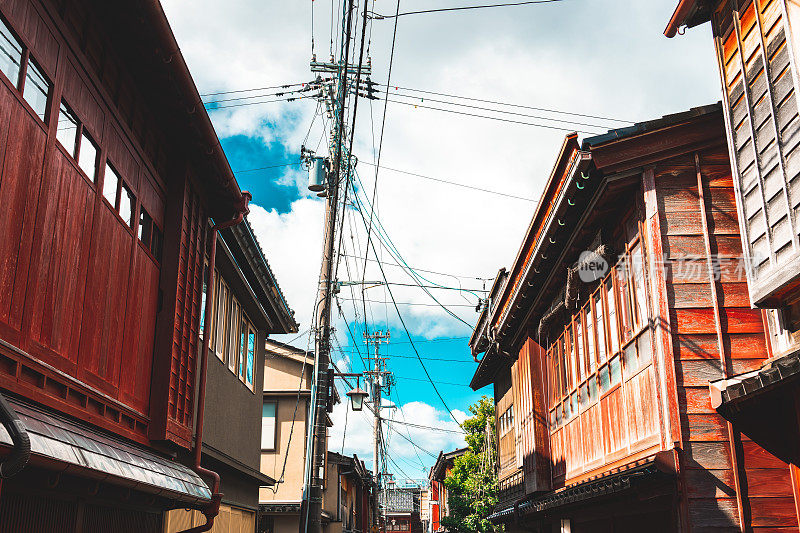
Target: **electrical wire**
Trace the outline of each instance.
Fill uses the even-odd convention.
[[[482,192],[519,200],[530,202],[535,204],[539,202],[533,199],[483,188],[433,177],[412,172],[402,170],[385,166],[381,166],[382,169],[433,181]],[[363,164],[373,166],[373,164],[366,161],[362,161]]]
[[[516,124],[537,127],[559,131],[574,132],[583,133],[589,135],[597,135],[601,132],[595,131],[589,131],[572,128],[568,128],[544,124],[516,120],[465,112],[418,104],[396,100],[385,99],[385,101],[396,103],[417,108],[421,108],[477,118],[480,118]]]
[[[382,15],[372,12],[372,18],[376,20],[381,20],[409,15],[434,13],[441,12],[456,11],[478,9],[502,7],[520,6],[525,5],[551,3],[565,1],[563,0],[531,0],[527,1],[495,4],[486,5],[468,6],[423,10],[400,13],[393,15]]]
[[[618,122],[630,124],[634,124],[636,121],[625,120],[616,118],[586,114],[532,106],[478,98],[432,91],[428,90],[418,89],[400,86],[392,86],[397,90],[401,90],[446,97],[466,100],[505,106],[567,115],[608,121],[613,122]]]
[[[402,421],[394,420],[390,421],[395,424],[399,424],[417,428],[421,429],[425,429],[443,432],[455,433],[460,434],[465,434],[464,430],[454,430],[438,427],[429,426],[425,425],[418,424]]]
[[[428,380],[420,378],[416,378],[403,376],[394,376],[398,379],[401,379],[413,381],[418,381],[423,382],[430,381],[434,382],[438,384],[452,386],[469,387],[469,385],[464,383],[448,382],[436,380]]]
[[[462,107],[479,110],[505,114],[522,117],[576,125],[602,129],[609,129],[606,125],[583,122],[539,115],[534,115],[527,113],[511,111],[455,102],[432,98],[427,98],[420,96],[415,96],[391,93],[396,97],[418,100],[422,102],[426,100],[437,103]],[[388,100],[393,102],[417,105],[417,104],[395,100]],[[384,93],[379,90],[375,92]]]
[[[475,308],[475,305],[463,304],[446,304],[438,303],[432,304],[419,302],[397,302],[397,305],[411,306],[430,307],[446,307]],[[364,299],[362,301],[372,303],[385,303],[380,300]],[[339,298],[342,301],[357,301],[361,303],[362,299]],[[462,322],[471,327],[473,326],[463,320]]]
[[[214,96],[220,95],[242,93],[281,88],[288,88],[300,85],[306,84],[308,82],[300,82],[296,83],[263,87],[234,90],[216,92],[212,93],[208,93],[200,94],[201,97]]]

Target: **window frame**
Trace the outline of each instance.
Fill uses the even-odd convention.
[[[261,432],[260,448],[261,452],[273,452],[277,451],[278,415],[278,400],[272,399],[262,401]],[[264,447],[264,407],[269,404],[273,405],[273,412],[272,443],[272,447]]]
[[[54,86],[53,77],[32,55],[29,46],[4,16],[0,15],[0,24],[6,29],[8,33],[16,42],[20,50],[18,68],[16,75],[17,80],[12,80],[2,69],[0,71],[9,84],[15,89],[24,105],[38,120],[40,124],[47,126],[50,120],[52,99]],[[47,83],[47,92],[45,96],[44,115],[43,117],[36,111],[25,96],[25,87],[28,75],[28,67],[31,62]]]
[[[647,268],[647,255],[642,236],[645,228],[638,222],[638,232],[627,241],[618,261],[597,284],[580,307],[570,316],[556,337],[546,348],[549,393],[548,399],[550,430],[556,430],[599,402],[652,363],[654,351],[652,344],[651,321],[652,305]],[[623,336],[623,324],[621,318],[624,307],[631,321],[627,338]],[[632,262],[635,255],[640,255],[639,274],[635,271]],[[592,320],[591,333],[586,320]],[[595,350],[589,350],[589,342],[594,346]],[[602,311],[598,317],[597,308]]]

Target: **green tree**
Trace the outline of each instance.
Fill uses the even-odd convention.
[[[444,484],[448,491],[449,516],[442,518],[441,523],[450,533],[502,533],[502,526],[493,525],[487,518],[492,512],[497,502],[498,482],[495,467],[495,451],[494,402],[484,395],[479,401],[468,408],[472,416],[461,425],[466,432],[465,438],[469,448],[462,456],[455,458],[452,470],[444,480]],[[489,426],[488,431],[489,442],[487,444],[487,422]]]

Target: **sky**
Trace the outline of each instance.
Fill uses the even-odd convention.
[[[389,329],[392,341],[380,348],[396,378],[388,399],[399,408],[384,410],[384,416],[436,429],[393,424],[387,435],[391,469],[399,480],[425,478],[438,453],[465,445],[456,423],[469,415],[468,407],[491,389],[474,392],[467,386],[476,367],[466,342],[477,317],[475,307],[499,269],[511,266],[565,134],[578,130],[580,137],[718,101],[720,90],[709,26],[667,40],[662,33],[677,0],[566,0],[544,4],[400,16],[397,20],[393,54],[394,19],[372,20],[368,28],[372,80],[390,93],[390,101],[360,99],[352,153],[357,157],[358,201],[350,200],[341,232],[345,256],[337,269],[339,281],[389,281],[404,324],[398,318],[385,284],[374,284],[364,291],[369,331]],[[320,0],[161,0],[201,95],[216,108],[209,113],[242,189],[254,193],[249,219],[300,326],[300,334],[277,338],[303,348],[311,346],[310,325],[319,273],[325,203],[307,190],[307,173],[298,163],[301,144],[326,156],[325,123],[313,98],[275,103],[276,97],[253,98],[279,89],[228,94],[210,94],[311,81],[312,33],[317,60],[328,61],[332,28],[338,24],[339,2]],[[361,286],[342,286],[334,319],[335,334],[333,359],[341,371],[362,371],[366,353]],[[336,407],[329,448],[355,454],[371,465],[371,421],[366,413],[347,412],[346,401]],[[487,3],[467,0],[400,0],[400,12]],[[452,99],[416,90],[476,98],[527,107],[502,107],[472,100],[458,100],[472,108],[445,104]],[[413,268],[433,296],[464,322],[455,319],[419,288],[398,260]],[[370,10],[384,15],[396,12],[398,0],[369,0]],[[363,262],[368,239],[366,230],[385,271],[374,261]],[[501,121],[428,108],[432,107],[506,119]],[[376,174],[374,165],[379,151],[381,170]],[[418,354],[437,388],[428,381]],[[506,110],[503,114],[476,107]]]

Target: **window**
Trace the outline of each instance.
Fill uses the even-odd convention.
[[[148,249],[152,235],[152,227],[153,223],[152,218],[146,210],[142,207],[140,209],[140,213],[138,231],[138,238]]]
[[[123,182],[121,185],[120,201],[119,206],[119,214],[129,227],[133,228],[134,224],[135,202],[136,200],[134,195],[127,185]]]
[[[97,168],[98,150],[96,145],[84,127],[81,134],[80,140],[80,144],[77,149],[78,151],[78,162],[79,166],[83,171],[93,182],[97,182]]]
[[[42,121],[44,122],[47,109],[48,96],[50,91],[50,83],[34,60],[30,60],[27,67],[25,82],[23,88],[23,96]]]
[[[51,83],[35,60],[31,57],[29,52],[6,24],[4,20],[0,19],[0,69],[14,86],[21,92],[23,97],[43,122],[46,118],[47,104],[51,87]],[[22,80],[20,74],[24,67],[25,76]]]
[[[213,349],[218,358],[252,391],[254,387],[257,330],[245,313],[241,305],[217,270],[214,271],[214,304],[211,319],[209,346]],[[206,286],[204,281],[202,298],[200,336],[204,335],[203,324],[205,314]]]
[[[106,165],[103,188],[103,195],[104,197],[112,207],[116,208],[117,191],[120,179],[115,170],[108,164]]]
[[[276,447],[276,402],[264,402],[262,408],[261,449],[264,451],[274,451]]]
[[[156,261],[160,263],[162,258],[163,238],[163,234],[160,228],[154,223],[153,226],[152,238],[150,244],[150,249],[151,253],[156,260]]]
[[[643,252],[638,235],[634,235],[619,261],[588,297],[582,307],[567,321],[556,340],[547,348],[547,359],[550,393],[549,401],[551,425],[555,427],[578,415],[596,403],[600,395],[608,392],[651,363],[653,350],[652,336],[648,333],[648,304]]]
[[[0,69],[16,87],[18,83],[23,54],[22,45],[19,41],[13,34],[3,20],[0,18]]]
[[[66,103],[62,100],[60,106],[57,128],[57,139],[70,155],[74,157],[77,151],[78,120]]]

